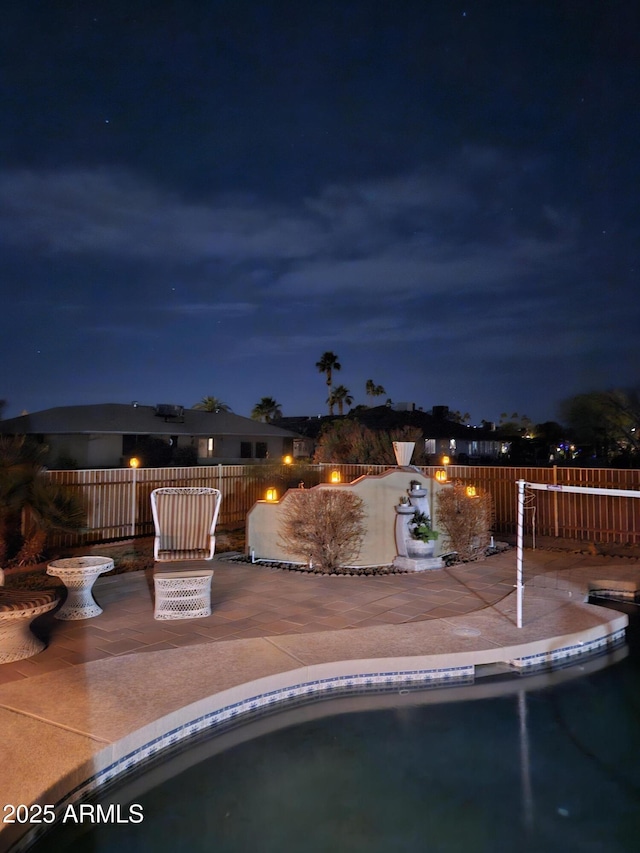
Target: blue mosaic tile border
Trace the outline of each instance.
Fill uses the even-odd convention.
[[[636,590],[591,589],[589,592],[589,597],[612,599],[614,600],[633,601],[640,597],[640,593]]]
[[[203,715],[155,738],[97,773],[75,788],[55,805],[56,821],[61,817],[68,805],[82,802],[147,760],[158,757],[160,753],[207,730],[279,704],[286,708],[287,703],[306,697],[318,696],[332,692],[338,695],[349,690],[382,687],[394,684],[421,685],[469,684],[474,682],[475,665],[467,665],[441,669],[417,670],[402,670],[328,677],[272,690],[237,702]],[[24,853],[53,827],[41,825],[30,830],[9,849],[10,853]]]
[[[550,651],[532,654],[511,660],[510,664],[519,668],[524,668],[533,666],[548,665],[558,661],[565,661],[570,658],[591,653],[598,650],[625,642],[625,629],[623,628],[612,633],[591,641],[581,642]]]

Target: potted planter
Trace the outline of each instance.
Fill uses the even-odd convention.
[[[418,497],[423,497],[427,495],[427,491],[424,487],[420,481],[415,480],[411,480],[410,485],[409,496]]]
[[[398,467],[404,467],[409,466],[415,445],[415,442],[411,442],[393,441],[392,443]]]
[[[435,548],[435,542],[439,537],[439,532],[434,530],[431,526],[431,519],[425,514],[418,511],[409,525],[410,538],[407,541],[407,555],[412,558],[417,559],[433,556]]]
[[[412,514],[416,512],[416,508],[409,503],[409,498],[403,495],[400,499],[400,503],[395,507],[397,513],[402,514]]]
[[[409,539],[406,544],[407,548],[407,557],[414,559],[423,559],[433,557],[435,549],[435,544],[434,540],[429,541],[425,541],[414,539]]]

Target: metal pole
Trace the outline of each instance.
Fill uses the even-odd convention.
[[[555,537],[558,538],[559,536],[559,529],[558,506],[558,497],[557,492],[554,492],[553,498],[554,518],[554,529]],[[558,475],[557,465],[553,465],[553,485],[556,486],[558,485]]]
[[[524,516],[525,480],[518,480],[517,531],[517,575],[516,579],[517,601],[517,627],[522,628],[523,582],[523,538]]]

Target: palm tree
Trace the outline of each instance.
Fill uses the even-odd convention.
[[[330,414],[333,415],[333,406],[338,405],[339,415],[343,416],[343,408],[345,404],[349,406],[353,403],[353,398],[348,389],[342,384],[331,390],[327,401],[330,407]]]
[[[229,406],[218,398],[214,396],[205,396],[201,401],[193,406],[193,409],[202,410],[209,412],[230,412],[231,410]]]
[[[386,391],[382,385],[375,385],[373,380],[369,379],[366,382],[366,392],[367,396],[376,397],[386,394]]]
[[[333,352],[328,351],[324,353],[316,364],[318,371],[326,375],[326,382],[329,392],[329,398],[331,398],[332,382],[333,371],[339,371],[341,368],[338,358]],[[333,408],[331,403],[329,403],[330,409],[330,414],[333,414]]]
[[[282,409],[280,404],[272,397],[264,397],[253,407],[251,414],[252,419],[269,423],[282,417]]]

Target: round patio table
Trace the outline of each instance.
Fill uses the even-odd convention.
[[[100,556],[84,556],[57,560],[50,563],[47,568],[47,574],[59,577],[63,582],[68,592],[66,601],[55,615],[56,619],[67,620],[77,620],[95,617],[103,612],[102,608],[97,604],[92,594],[92,588],[95,581],[98,576],[113,569],[115,564],[112,559]]]

